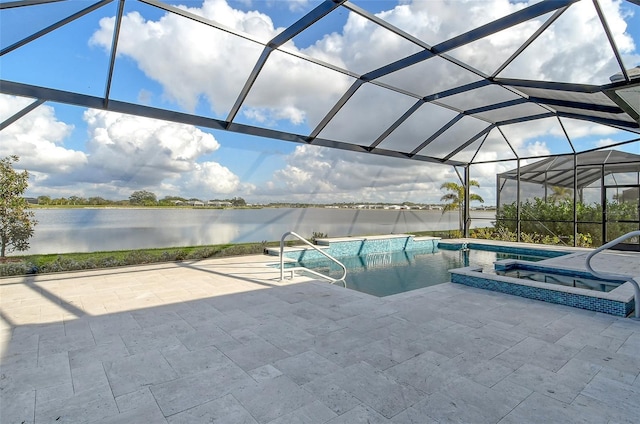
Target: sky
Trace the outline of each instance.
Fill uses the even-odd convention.
[[[304,145],[54,103],[45,103],[0,132],[0,156],[20,155],[16,168],[30,171],[28,196],[128,198],[134,190],[150,190],[160,197],[177,196],[206,200],[240,196],[252,203],[277,202],[439,202],[442,182],[459,180],[453,167]],[[127,0],[110,95],[114,99],[225,120],[263,48],[256,43],[212,29],[139,2]],[[113,3],[3,56],[0,69],[2,79],[103,96],[117,2]],[[271,55],[234,122],[308,135],[354,80],[350,77],[276,51]],[[606,85],[610,76],[620,71],[600,25],[592,2],[583,0],[571,8],[498,76]],[[417,47],[341,7],[285,45],[287,50],[334,64],[361,74],[418,51]],[[441,0],[357,1],[353,3],[433,45],[524,7],[530,3],[501,0]],[[308,0],[184,0],[173,3],[261,42],[268,41],[321,2]],[[633,135],[608,127],[572,120],[563,121],[565,129],[552,119],[505,126],[504,131],[519,155],[531,157],[570,152],[564,129],[578,150],[586,150],[630,139]],[[366,83],[319,135],[345,142],[374,139],[411,106],[407,99]],[[492,72],[537,29],[547,15],[449,52],[485,72]],[[47,5],[1,10],[0,42],[2,49],[86,6],[90,2],[72,1]],[[599,0],[625,65],[629,69],[640,65],[640,7],[625,1]],[[452,87],[470,77],[438,58],[381,78],[381,82],[428,94]],[[448,118],[446,109],[426,105],[380,146],[399,149],[409,136],[420,136],[425,123]],[[477,191],[489,205],[495,204],[495,174],[516,167],[514,161],[473,165],[470,176],[481,183]],[[476,159],[483,161],[514,158],[498,131],[491,131]],[[30,104],[33,100],[0,94],[0,122]],[[505,95],[489,87],[475,98],[451,96],[452,107]],[[465,124],[456,127],[461,139],[477,133],[475,118],[463,118]],[[620,148],[640,155],[640,141]],[[434,142],[429,147],[434,156],[447,147]],[[470,159],[472,150],[460,153],[459,159]]]

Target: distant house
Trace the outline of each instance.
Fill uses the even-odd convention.
[[[207,206],[220,207],[231,207],[232,205],[232,203],[227,201],[220,201],[210,200],[207,202]]]

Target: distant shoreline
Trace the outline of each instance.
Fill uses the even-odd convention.
[[[114,205],[37,205],[31,204],[30,209],[124,209],[129,210],[134,209],[145,210],[168,209],[215,209],[219,210],[226,209],[260,209],[264,206],[249,207],[245,206],[234,207],[232,206],[228,207],[206,206],[136,206]]]
[[[223,207],[219,206],[173,206],[175,205],[141,206],[111,205],[39,205],[31,204],[30,209],[110,209],[143,210],[170,209],[180,210],[181,209],[195,209],[199,210],[203,209],[224,210],[260,209],[269,208],[273,209],[286,208],[307,208],[330,209],[369,210],[387,211],[391,210],[400,211],[404,210],[419,211],[442,211],[442,207],[438,206],[426,207],[418,207],[412,206],[400,208],[389,205],[386,207],[380,207],[372,208],[359,205],[294,205],[270,205],[248,206],[227,206]],[[497,207],[491,206],[492,207],[475,208],[471,208],[472,211],[495,211]]]

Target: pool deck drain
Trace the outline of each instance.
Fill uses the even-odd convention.
[[[640,406],[640,322],[448,283],[382,298],[299,277],[291,281],[277,282],[278,271],[265,267],[274,257],[254,256],[0,280],[0,423],[41,423],[209,423],[411,423],[444,422],[494,423],[585,422],[637,422]],[[620,273],[623,267],[640,274],[638,256],[618,254],[601,259],[603,267]],[[564,258],[564,264],[580,259]]]

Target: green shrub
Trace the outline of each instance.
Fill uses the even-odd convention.
[[[229,244],[221,245],[177,248],[106,252],[81,253],[54,255],[35,255],[15,258],[11,261],[0,263],[0,277],[16,276],[29,274],[77,271],[154,263],[204,259],[214,257],[234,256],[252,254],[263,254],[268,246],[278,246],[277,242],[263,241],[259,243],[253,243],[233,245]]]
[[[315,230],[312,234],[311,238],[309,240],[313,245],[317,244],[317,240],[320,239],[327,238],[329,237],[328,234],[320,232],[315,232]]]
[[[33,274],[37,270],[34,265],[28,262],[24,261],[10,261],[8,262],[0,263],[0,277],[16,276],[20,275]]]
[[[472,238],[485,239],[489,239],[493,238],[494,234],[494,228],[488,227],[486,228],[482,228],[472,229],[470,232],[470,237]]]
[[[556,237],[568,245],[573,245],[574,224],[573,201],[569,200],[548,203],[539,197],[522,203],[520,207],[520,232],[529,235],[537,234],[548,237],[549,244],[556,244]],[[603,244],[602,229],[602,206],[598,204],[585,204],[576,202],[576,212],[579,234],[575,245],[582,246],[598,246]],[[496,229],[504,229],[515,233],[517,225],[517,206],[515,202],[508,205],[502,205],[496,217]],[[637,205],[630,202],[608,202],[606,205],[608,214],[620,221],[637,220]],[[609,221],[607,225],[609,235],[621,235],[631,230],[628,223]]]
[[[504,227],[496,228],[482,228],[472,230],[470,235],[472,238],[504,241],[517,242],[517,234]],[[573,236],[559,237],[546,234],[520,232],[520,242],[553,245],[562,245],[573,246]],[[592,247],[592,236],[589,234],[584,234],[578,233],[578,237],[576,246],[583,247]]]

